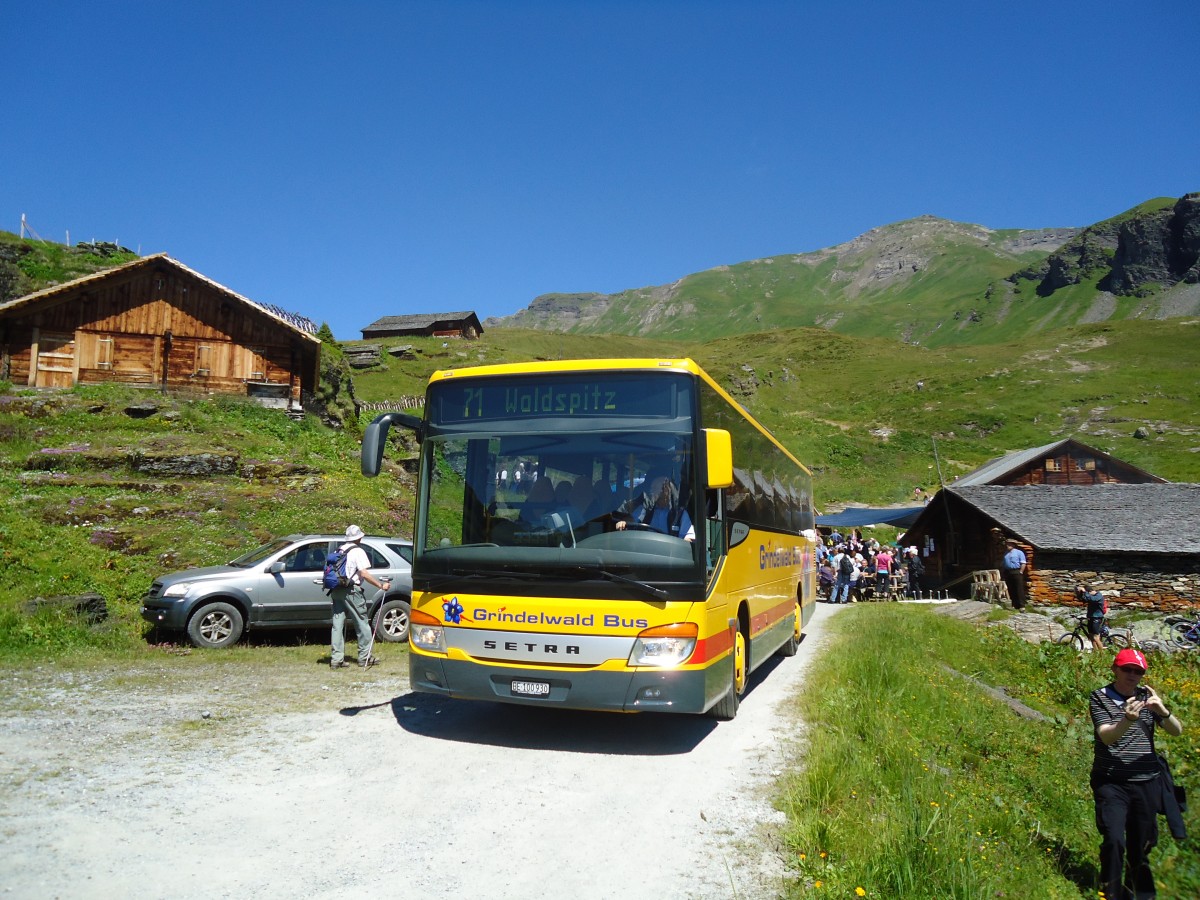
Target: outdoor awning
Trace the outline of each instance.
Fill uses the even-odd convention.
[[[887,525],[897,527],[910,527],[926,507],[922,506],[897,508],[850,508],[839,513],[815,517],[817,526],[854,528],[872,525]]]

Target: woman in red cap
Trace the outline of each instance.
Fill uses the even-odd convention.
[[[1158,838],[1157,816],[1163,793],[1160,765],[1154,749],[1154,732],[1159,727],[1169,735],[1179,736],[1183,727],[1152,688],[1140,683],[1148,668],[1144,655],[1134,648],[1120,650],[1112,666],[1114,681],[1090,695],[1090,710],[1095,736],[1091,785],[1095,802],[1097,826],[1102,838],[1100,853],[1100,874],[1105,900],[1154,898],[1156,894],[1148,857]]]

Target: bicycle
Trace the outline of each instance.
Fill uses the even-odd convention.
[[[1072,631],[1067,631],[1057,639],[1056,643],[1063,645],[1071,645],[1079,652],[1092,648],[1091,637],[1089,632],[1086,614],[1078,614],[1071,617],[1076,623]],[[1130,646],[1131,641],[1129,633],[1125,631],[1111,631],[1108,626],[1108,619],[1103,619],[1100,637],[1106,647],[1126,648]]]
[[[1171,627],[1169,642],[1179,649],[1200,649],[1200,616],[1194,619],[1182,616],[1167,616],[1164,622]]]
[[[1163,642],[1153,638],[1140,639],[1135,635],[1134,624],[1131,624],[1126,630],[1130,647],[1152,653],[1162,652],[1163,648]]]

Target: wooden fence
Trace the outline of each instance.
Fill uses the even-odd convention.
[[[403,396],[392,400],[368,402],[360,402],[356,404],[360,414],[364,412],[384,412],[402,409],[409,409],[424,408],[424,396]]]

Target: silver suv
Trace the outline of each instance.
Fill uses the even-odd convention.
[[[272,540],[223,566],[189,569],[156,578],[142,601],[141,618],[163,629],[184,631],[196,647],[217,648],[231,646],[250,628],[298,628],[332,624],[332,601],[320,584],[327,555],[346,542],[343,535],[292,535]],[[378,639],[391,642],[407,641],[412,585],[411,571],[412,543],[395,538],[368,535],[361,542],[369,557],[371,573],[381,580],[392,579],[386,594],[367,585],[368,612]]]

